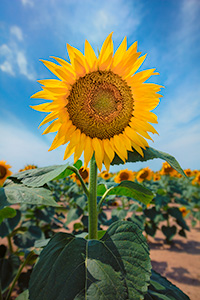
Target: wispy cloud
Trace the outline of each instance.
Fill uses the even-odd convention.
[[[9,74],[10,75],[15,76],[18,74],[24,75],[27,79],[31,80],[35,80],[36,76],[35,72],[32,66],[28,65],[27,60],[26,54],[25,50],[21,49],[24,48],[24,45],[20,43],[24,42],[23,41],[23,33],[21,28],[17,26],[11,26],[10,29],[10,35],[7,43],[0,45],[0,70]]]
[[[24,40],[23,39],[23,34],[21,29],[19,28],[21,27],[15,26],[11,26],[10,30],[11,34],[12,34],[20,41]]]
[[[39,132],[37,137],[37,135],[27,129],[25,124],[19,120],[13,115],[9,112],[6,116],[6,119],[1,119],[0,124],[1,145],[0,150],[0,155],[1,159],[6,160],[12,167],[12,171],[16,172],[27,164],[34,164],[39,167],[57,164],[64,164],[67,162],[63,160],[64,150],[64,146],[54,151],[48,152],[50,146],[50,142],[44,136],[40,136]],[[73,163],[73,159],[69,159],[68,162]]]
[[[31,0],[21,0],[22,4],[26,6],[34,6],[34,2]]]

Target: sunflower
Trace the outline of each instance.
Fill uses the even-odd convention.
[[[183,217],[185,217],[190,211],[191,210],[187,210],[186,207],[182,206],[184,207],[180,207],[179,209],[181,212]]]
[[[190,177],[193,176],[193,171],[192,173],[191,169],[187,168],[189,169],[185,169],[184,172],[186,175],[186,176]]]
[[[127,151],[136,151],[143,157],[143,151],[148,145],[146,139],[152,139],[147,132],[158,133],[150,123],[157,123],[157,116],[151,112],[158,104],[160,95],[158,93],[162,86],[151,83],[143,83],[152,75],[157,75],[154,68],[135,73],[142,64],[147,55],[140,56],[141,52],[137,52],[137,41],[127,49],[127,39],[125,37],[115,53],[113,49],[112,32],[106,39],[103,44],[98,57],[87,40],[85,42],[85,55],[75,48],[67,44],[67,48],[70,60],[69,62],[60,58],[53,57],[58,64],[49,61],[41,60],[47,68],[58,77],[58,80],[52,79],[40,80],[39,82],[42,86],[42,90],[33,95],[32,98],[38,98],[52,101],[31,107],[39,111],[49,113],[39,126],[51,122],[42,134],[57,132],[49,151],[55,149],[61,145],[68,144],[65,151],[64,160],[74,154],[74,162],[76,162],[84,151],[84,165],[86,168],[94,153],[98,168],[101,172],[103,162],[108,172],[111,163],[116,153],[125,163],[127,156]]]
[[[200,185],[200,170],[196,175],[196,177],[192,180],[192,184],[195,184],[193,185],[198,184]]]
[[[84,182],[87,183],[89,182],[89,168],[87,168],[81,167],[79,170],[79,174],[80,174]],[[75,173],[74,172],[71,176],[70,174],[70,178],[79,185],[81,185],[81,183],[79,179]]]
[[[98,175],[105,180],[106,180],[110,179],[113,175],[110,173],[104,170],[105,171],[103,171]]]
[[[117,183],[121,183],[121,182],[126,180],[133,181],[135,176],[134,177],[134,172],[131,171],[127,169],[123,170],[120,170],[119,172],[114,179],[115,182]]]
[[[137,173],[136,178],[138,182],[143,182],[145,180],[150,180],[152,177],[152,172],[150,168],[146,167],[147,168],[144,168]]]
[[[176,175],[177,172],[176,171],[173,167],[170,166],[168,162],[164,162],[162,165],[161,172],[160,170],[160,175],[168,175],[172,176]]]
[[[153,181],[159,181],[161,178],[160,174],[157,172],[153,174]]]
[[[6,161],[0,161],[0,186],[3,185],[3,184],[7,177],[11,175],[13,173],[9,170],[11,167],[11,166],[7,164],[6,165]]]
[[[20,172],[32,169],[36,169],[38,167],[35,165],[26,165],[24,168],[19,170],[18,172]]]

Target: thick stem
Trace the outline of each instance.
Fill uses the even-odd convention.
[[[89,239],[97,239],[98,237],[97,230],[98,232],[98,223],[97,204],[97,167],[94,155],[93,156],[90,162],[90,169],[89,192],[88,203],[89,223],[89,231],[88,235]]]

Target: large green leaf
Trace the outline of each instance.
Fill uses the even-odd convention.
[[[29,292],[30,291],[26,290],[24,292],[19,295],[16,299],[17,300],[29,300]]]
[[[71,234],[63,233],[59,233],[55,235],[41,253],[40,258],[33,271],[31,276],[29,289],[30,295],[30,300],[61,300],[66,299],[70,300],[74,299],[79,300],[85,299],[90,300],[98,299],[102,300],[113,299],[117,300],[128,299],[138,300],[144,298],[150,278],[150,263],[148,247],[146,240],[138,226],[130,222],[119,221],[111,225],[107,232],[103,236],[101,240],[87,240],[82,238],[78,238]]]
[[[22,203],[38,205],[40,205],[59,206],[54,199],[52,193],[49,189],[45,188],[34,188],[28,187],[22,184],[18,184],[14,183],[10,180],[7,180],[7,184],[2,188],[0,188],[0,209],[4,207],[5,206],[7,206],[18,203]]]
[[[148,189],[143,186],[132,181],[122,181],[122,182],[110,188],[107,194],[108,195],[125,196],[133,198],[145,204],[148,204],[153,199],[155,195]],[[105,186],[103,185],[99,185],[98,188],[98,196],[102,196],[105,192]]]
[[[33,169],[21,172],[18,173],[11,176],[10,179],[15,178],[25,185],[27,186],[34,187],[40,187],[44,185],[48,182],[54,179],[59,179],[64,178],[68,176],[73,173],[70,169],[69,163],[64,165],[59,165],[51,166],[40,168]],[[82,163],[79,159],[74,166],[79,169],[81,167]]]
[[[149,147],[145,149],[147,150],[143,150],[144,156],[143,158],[139,153],[138,153],[135,151],[128,151],[128,158],[126,161],[126,162],[130,162],[145,161],[150,160],[155,158],[159,158],[164,160],[168,162],[171,166],[181,174],[186,177],[185,173],[184,172],[179,164],[175,158],[169,154],[165,153],[166,152],[159,151],[153,148]],[[113,165],[117,164],[117,165],[125,163],[116,155],[115,156],[111,164]]]
[[[166,279],[159,274],[153,270],[152,271],[151,279],[150,281],[150,285],[148,289],[148,293],[145,296],[144,300],[190,300],[188,296],[185,294],[178,288]]]

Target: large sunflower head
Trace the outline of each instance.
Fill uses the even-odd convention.
[[[6,161],[0,161],[0,186],[2,186],[7,177],[11,175],[13,173],[9,170],[11,167],[11,166],[7,164],[6,165]]]
[[[112,32],[106,39],[103,44],[98,57],[91,46],[86,39],[85,46],[85,51],[84,55],[78,50],[67,44],[67,46],[70,62],[54,56],[54,58],[58,64],[48,61],[42,60],[46,67],[58,77],[58,80],[53,79],[41,80],[39,81],[42,86],[42,90],[32,96],[32,98],[39,98],[52,101],[32,107],[36,110],[49,113],[40,125],[52,122],[43,133],[57,132],[53,142],[49,150],[54,149],[64,144],[68,144],[64,156],[64,160],[73,154],[75,163],[84,151],[84,162],[86,167],[94,153],[98,168],[101,170],[103,162],[108,172],[111,163],[116,153],[124,162],[127,158],[127,151],[136,151],[143,157],[143,151],[148,145],[146,139],[152,139],[147,132],[157,133],[153,126],[149,123],[157,123],[157,118],[155,114],[151,112],[159,103],[159,93],[161,86],[151,83],[144,83],[151,75],[155,75],[155,69],[150,69],[136,73],[147,55],[139,57],[141,53],[137,51],[137,44],[136,42],[127,49],[127,41],[125,37],[115,53],[113,49]]]

